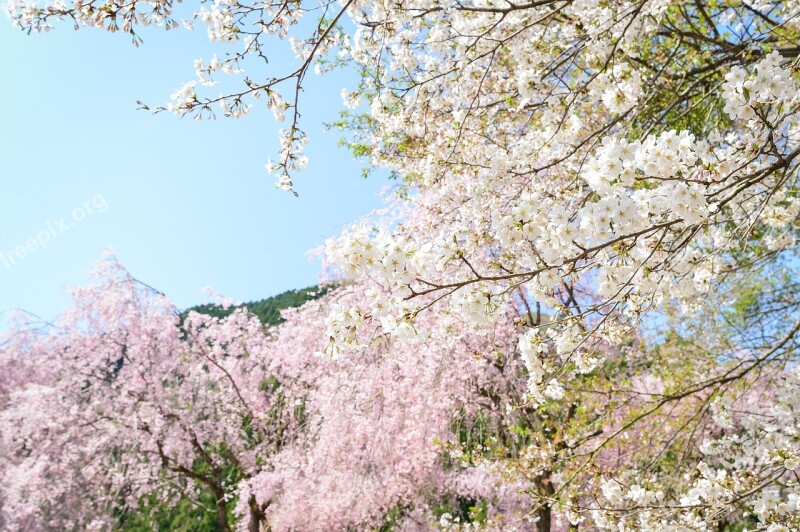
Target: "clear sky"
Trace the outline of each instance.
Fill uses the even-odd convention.
[[[223,295],[247,301],[315,283],[321,266],[307,258],[306,252],[381,203],[377,193],[388,182],[380,177],[361,178],[362,164],[337,145],[340,133],[323,129],[322,122],[336,119],[340,103],[339,90],[351,81],[345,73],[323,78],[308,75],[303,114],[311,139],[306,151],[311,159],[308,168],[294,179],[300,198],[274,188],[274,178],[264,171],[264,164],[277,147],[277,125],[268,109],[258,108],[241,120],[196,121],[136,110],[135,100],[165,104],[173,90],[194,77],[193,59],[212,57],[204,29],[145,32],[145,44],[136,49],[125,36],[87,28],[74,32],[67,23],[46,34],[29,36],[11,27],[7,18],[0,18],[0,312],[19,307],[49,319],[68,304],[63,286],[87,283],[87,272],[109,246],[135,276],[168,294],[180,308],[206,301],[202,286],[209,285]],[[22,258],[14,251],[31,239],[38,240]]]

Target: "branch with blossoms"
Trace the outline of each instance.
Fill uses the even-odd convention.
[[[229,44],[242,43],[244,48],[219,60],[216,55],[207,65],[201,59],[195,62],[197,80],[189,82],[173,93],[169,105],[152,107],[139,101],[139,108],[157,113],[168,111],[180,116],[192,116],[197,120],[217,118],[213,107],[218,105],[226,118],[242,118],[253,106],[246,100],[264,100],[277,121],[283,121],[287,111],[292,110],[291,124],[279,133],[280,146],[276,162],[269,161],[266,166],[268,172],[277,176],[279,188],[295,193],[291,176],[306,166],[307,159],[302,152],[308,139],[300,124],[300,97],[306,75],[315,61],[321,63],[331,49],[344,44],[340,29],[342,18],[354,2],[350,0],[337,7],[333,1],[324,1],[311,8],[292,0],[250,4],[236,2],[216,2],[208,8],[203,7],[182,21],[184,27],[191,30],[198,21],[207,26],[209,41]],[[137,46],[144,42],[138,32],[140,27],[159,26],[169,30],[179,28],[172,2],[134,0],[123,5],[112,2],[78,1],[69,6],[62,2],[40,8],[34,3],[9,2],[7,9],[17,26],[30,33],[50,30],[55,22],[68,18],[74,22],[76,30],[82,26],[98,27],[111,32],[122,31],[130,35]],[[305,14],[320,12],[318,24],[309,37],[302,40],[291,39],[292,50],[300,64],[292,71],[274,76],[257,83],[247,76],[243,81],[246,88],[221,94],[217,97],[198,96],[198,86],[216,86],[215,73],[239,75],[252,59],[267,65],[270,57],[263,51],[270,38],[285,39],[289,28],[297,24]],[[291,81],[291,98],[286,101],[279,87]]]

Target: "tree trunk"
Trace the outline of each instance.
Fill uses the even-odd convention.
[[[538,518],[537,525],[537,532],[550,532],[551,528],[551,513],[552,513],[550,505],[546,504],[539,508],[536,513]]]
[[[265,519],[264,511],[259,507],[255,498],[252,494],[248,500],[249,510],[249,515],[248,532],[260,532],[260,525]]]
[[[227,510],[224,491],[219,486],[214,486],[213,489],[216,500],[216,510],[218,523],[222,532],[231,532],[230,526],[228,522],[227,514]]]
[[[555,492],[553,485],[550,479],[550,471],[545,471],[537,480],[537,488],[542,500],[541,506],[537,509],[536,514],[538,519],[537,524],[537,532],[550,532],[552,521],[552,509],[549,501]]]

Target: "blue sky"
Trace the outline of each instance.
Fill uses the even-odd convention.
[[[136,99],[152,104],[166,103],[172,91],[194,77],[193,59],[210,59],[213,51],[203,29],[144,32],[145,44],[136,49],[125,36],[87,28],[74,32],[67,23],[44,35],[27,35],[11,27],[7,19],[0,21],[0,236],[0,312],[20,307],[43,317],[52,317],[69,303],[62,287],[87,283],[87,272],[109,246],[136,277],[168,294],[180,308],[207,300],[201,289],[206,285],[233,299],[252,300],[315,283],[320,265],[309,261],[305,252],[381,203],[376,193],[388,182],[376,176],[366,180],[361,177],[362,164],[337,145],[340,133],[323,129],[322,122],[336,119],[340,104],[339,90],[353,81],[345,72],[322,78],[309,74],[302,111],[310,139],[308,168],[294,179],[300,198],[274,188],[274,178],[264,172],[264,162],[276,151],[278,126],[263,106],[241,120],[196,121],[136,110]],[[14,250],[36,240],[21,256]],[[271,66],[281,68],[280,54]],[[247,71],[256,80],[259,73]]]

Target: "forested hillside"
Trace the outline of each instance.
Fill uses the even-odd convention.
[[[284,321],[280,314],[283,309],[299,307],[308,301],[320,298],[327,294],[330,290],[330,286],[318,285],[301,289],[290,290],[267,298],[225,308],[221,305],[209,304],[198,305],[185,310],[184,315],[190,311],[194,311],[216,317],[225,317],[231,314],[238,308],[246,308],[258,317],[263,324],[276,325]]]

